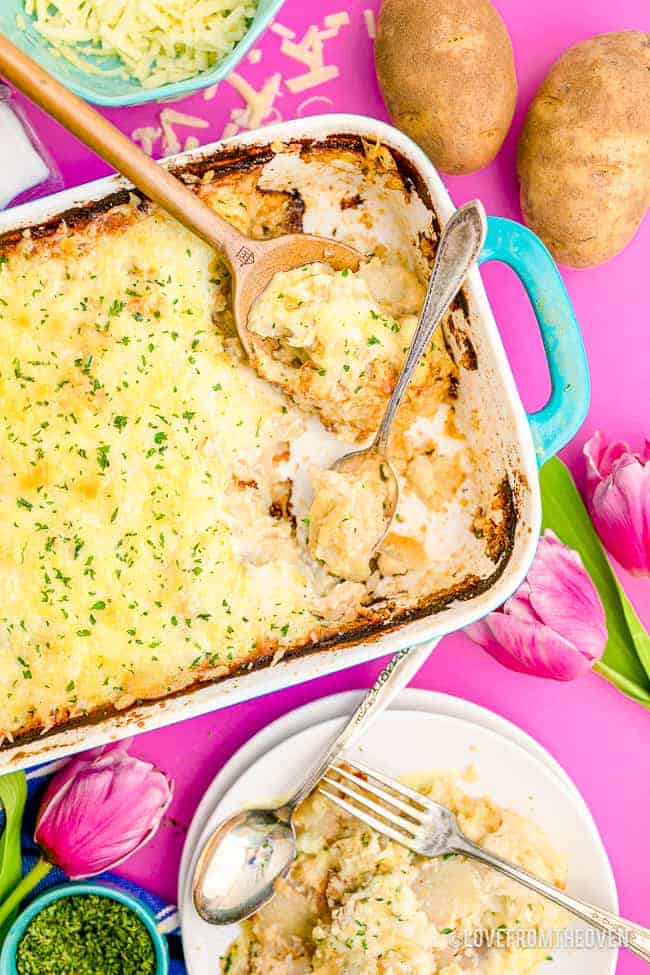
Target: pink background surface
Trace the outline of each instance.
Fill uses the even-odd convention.
[[[650,819],[650,714],[594,674],[569,685],[520,676],[502,669],[461,634],[444,639],[413,685],[448,692],[484,705],[514,721],[545,745],[572,776],[593,812],[614,867],[623,914],[650,927],[650,860],[648,838]],[[646,222],[625,252],[606,266],[588,271],[565,271],[564,277],[583,331],[593,379],[593,403],[584,427],[562,455],[582,482],[581,448],[586,438],[599,426],[607,436],[626,439],[636,446],[650,433],[649,327],[650,285],[650,219]],[[175,896],[177,869],[186,828],[207,785],[233,751],[267,723],[303,703],[337,691],[369,686],[384,662],[377,662],[137,738],[131,750],[156,762],[176,778],[176,794],[170,817],[154,841],[123,868],[123,872],[172,900]],[[489,213],[520,219],[514,165],[515,147],[525,108],[550,65],[567,46],[596,33],[627,28],[650,30],[649,0],[495,0],[512,34],[519,81],[518,109],[509,137],[495,162],[477,175],[444,179],[456,204],[480,196]],[[281,36],[269,30],[259,45],[262,58],[254,65],[247,57],[237,72],[257,88],[279,71],[282,78],[273,113],[264,121],[335,110],[386,118],[372,67],[372,45],[363,11],[377,9],[377,0],[288,0],[277,20],[301,38],[311,23],[322,29],[324,16],[347,10],[350,22],[323,43],[324,63],[338,65],[340,77],[293,95],[285,83],[308,69],[280,50]],[[519,285],[507,268],[491,264],[482,272],[526,407],[534,408],[542,404],[549,382],[533,318]],[[30,116],[61,167],[67,186],[105,174],[106,166],[31,106]],[[244,107],[239,93],[225,80],[210,101],[200,92],[168,107],[208,120],[206,129],[177,128],[178,136],[196,135],[203,144],[221,137],[233,111]],[[157,125],[161,104],[106,112],[128,134],[141,125]],[[650,624],[650,580],[633,582],[623,571],[619,575],[646,624]],[[623,975],[648,971],[642,963],[623,951],[618,971]]]

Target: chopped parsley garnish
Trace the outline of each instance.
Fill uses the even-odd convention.
[[[110,466],[110,462],[108,456],[110,449],[110,445],[103,444],[98,446],[97,451],[97,460],[99,467],[103,470]]]
[[[156,968],[156,957],[153,943],[145,926],[129,907],[109,897],[92,894],[83,894],[60,898],[42,909],[29,924],[17,947],[16,956],[16,970],[19,975],[120,975],[154,975]]]

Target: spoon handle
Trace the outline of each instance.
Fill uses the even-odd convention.
[[[474,843],[462,834],[458,834],[457,840],[453,842],[455,851],[487,865],[553,902],[608,935],[608,947],[623,946],[646,961],[650,963],[650,929],[644,927],[561,891],[553,885],[541,880],[508,861],[504,860]]]
[[[389,401],[373,445],[385,453],[393,420],[412,377],[433,335],[462,284],[469,269],[478,257],[484,243],[486,232],[486,217],[482,204],[476,200],[466,204],[455,212],[446,224],[438,244],[436,255],[420,317],[406,358],[393,393]]]
[[[243,247],[251,251],[251,241],[217,214],[168,170],[149,157],[96,110],[61,84],[25,53],[0,34],[0,74],[8,80],[93,151],[126,177],[151,199],[200,237],[223,252],[232,266],[237,266],[237,253]]]
[[[324,756],[309,772],[294,796],[283,807],[290,812],[312,791],[330,766],[338,759],[342,752],[353,745],[367,730],[374,721],[390,704],[394,698],[409,682],[424,663],[437,644],[437,640],[398,651],[380,673],[371,689],[366,694],[349,720],[337,737],[332,742]]]

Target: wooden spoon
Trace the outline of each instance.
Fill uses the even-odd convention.
[[[305,234],[289,234],[265,241],[252,240],[222,218],[169,171],[151,159],[106,119],[56,80],[32,59],[0,34],[0,73],[26,95],[181,223],[224,255],[232,272],[232,301],[236,328],[245,351],[250,354],[251,347],[247,322],[251,305],[268,284],[275,273],[318,261],[329,264],[336,270],[357,269],[362,256],[353,248],[326,238]]]

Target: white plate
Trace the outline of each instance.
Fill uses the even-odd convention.
[[[498,802],[538,821],[569,861],[569,891],[616,912],[617,900],[612,873],[597,830],[585,805],[559,768],[539,746],[529,749],[517,743],[508,722],[503,722],[510,734],[447,714],[416,711],[391,711],[382,716],[364,738],[363,743],[351,752],[370,764],[398,774],[446,768],[459,770],[474,764],[479,774],[479,784],[467,786],[468,791],[484,791]],[[283,718],[251,740],[223,769],[197,811],[197,822],[190,828],[181,866],[180,901],[185,957],[190,975],[216,975],[219,958],[236,934],[236,928],[220,928],[206,924],[195,914],[189,893],[189,879],[194,860],[206,836],[221,819],[237,809],[288,792],[301,773],[329,741],[342,721],[336,718],[314,725],[314,704]],[[543,969],[553,975],[582,975],[587,964],[590,975],[612,975],[616,965],[616,951],[567,952],[555,950],[554,960]],[[425,692],[405,692],[406,697],[415,693],[433,697]],[[544,759],[533,753],[542,751]]]
[[[179,876],[179,905],[183,901],[184,882],[193,853],[208,818],[223,794],[253,761],[285,738],[304,728],[331,718],[351,715],[366,691],[345,691],[318,699],[293,710],[265,727],[243,745],[228,761],[212,781],[195,812],[185,841]],[[481,706],[457,697],[439,692],[408,687],[397,696],[390,710],[412,710],[460,717],[496,732],[526,749],[548,765],[576,795],[581,796],[565,771],[543,746],[512,722]]]

